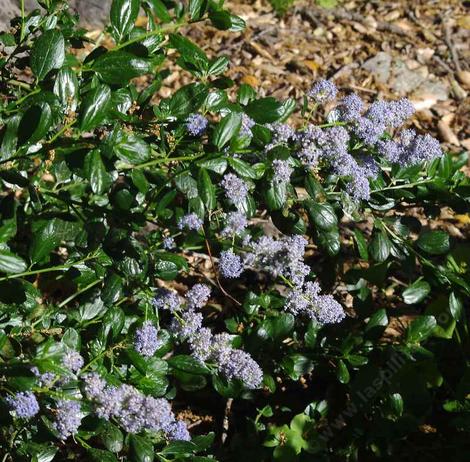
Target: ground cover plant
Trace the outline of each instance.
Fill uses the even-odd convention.
[[[230,61],[226,56],[210,58],[182,33],[196,22],[237,33],[245,23],[214,1],[175,2],[115,0],[110,10],[109,44],[91,43],[63,2],[43,2],[44,11],[21,15],[2,36],[1,74],[0,217],[0,377],[1,415],[0,445],[3,461],[99,460],[160,461],[185,460],[415,460],[424,453],[429,460],[465,460],[469,425],[469,337],[467,323],[469,245],[432,226],[432,218],[444,205],[462,213],[468,210],[470,181],[461,170],[468,156],[444,153],[435,138],[410,128],[414,107],[405,99],[364,104],[356,94],[343,92],[327,79],[314,82],[302,101],[261,97],[247,84],[237,87],[223,75]],[[153,98],[175,63],[194,80],[165,99]],[[419,206],[430,219],[426,227],[407,211]],[[295,111],[302,116],[302,125],[289,125],[289,116]],[[140,11],[148,17],[144,27],[135,25]]]

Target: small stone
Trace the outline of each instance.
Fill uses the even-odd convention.
[[[377,80],[381,83],[385,83],[389,80],[391,70],[392,58],[388,53],[383,52],[379,52],[376,56],[368,60],[362,65],[363,69],[367,70],[375,75]]]
[[[457,146],[460,144],[458,139],[457,137],[449,125],[445,120],[441,120],[438,124],[438,129],[440,136],[443,141]]]
[[[456,74],[458,81],[466,88],[470,89],[470,71],[457,71]]]

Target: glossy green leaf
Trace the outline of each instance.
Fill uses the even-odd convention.
[[[106,84],[126,84],[132,79],[150,73],[152,70],[152,66],[149,60],[137,57],[129,53],[122,51],[111,51],[100,56],[94,63],[92,68]]]
[[[418,303],[425,299],[429,293],[431,289],[429,283],[423,280],[416,281],[403,291],[403,299],[406,304],[413,304]]]
[[[26,270],[27,266],[26,262],[23,259],[11,252],[6,250],[0,250],[0,272],[10,274],[14,274],[23,272]]]
[[[41,35],[34,43],[31,53],[31,69],[39,81],[43,79],[52,69],[58,69],[63,65],[65,58],[65,42],[62,33],[56,30],[48,30]]]
[[[332,230],[336,228],[338,224],[338,220],[333,208],[330,204],[326,203],[318,203],[310,201],[307,204],[310,217],[313,223],[320,229],[326,231]]]
[[[449,235],[445,231],[437,230],[427,231],[422,232],[417,240],[417,244],[420,249],[432,255],[439,255],[444,254],[448,252],[450,248]]]
[[[113,34],[119,43],[124,36],[130,32],[134,26],[138,16],[140,4],[139,0],[113,0],[111,6],[110,17]]]
[[[222,149],[233,137],[237,135],[240,128],[242,119],[241,114],[236,112],[232,112],[223,118],[215,128],[212,140],[213,144],[219,149]]]
[[[111,184],[111,178],[106,169],[103,163],[100,152],[97,148],[88,153],[85,159],[85,169],[87,173],[87,177],[90,182],[91,190],[96,194],[102,194],[108,189]]]
[[[80,112],[80,121],[79,126],[82,131],[89,131],[101,124],[106,117],[111,105],[111,90],[107,85],[102,84],[97,87],[85,95]]]
[[[212,210],[216,205],[216,200],[215,187],[207,171],[203,168],[199,169],[198,184],[198,188],[199,194],[207,210]]]
[[[377,262],[381,263],[387,260],[389,256],[391,251],[392,245],[390,241],[385,233],[380,231],[376,231],[374,235],[370,244],[369,250],[373,259]]]
[[[78,101],[79,85],[78,79],[76,73],[70,68],[65,67],[60,69],[56,77],[53,90],[55,95],[57,96],[62,105],[74,109]]]
[[[431,335],[437,324],[435,317],[430,315],[423,315],[418,317],[408,326],[406,338],[408,343],[418,343],[424,340]]]

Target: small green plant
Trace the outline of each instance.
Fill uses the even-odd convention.
[[[133,461],[214,461],[378,460],[435,457],[465,461],[470,417],[468,305],[469,295],[469,246],[425,221],[445,207],[460,213],[468,212],[470,180],[461,170],[468,158],[443,153],[436,139],[405,127],[414,110],[408,100],[374,102],[367,109],[357,94],[342,95],[330,80],[317,81],[301,102],[259,96],[248,84],[237,87],[223,74],[230,62],[226,56],[210,57],[183,34],[196,22],[206,22],[216,28],[238,32],[245,22],[213,1],[176,2],[113,0],[107,32],[111,41],[92,43],[63,2],[42,3],[44,9],[14,19],[12,30],[1,34],[0,83],[0,450],[3,462],[68,460]],[[192,80],[165,99],[157,94],[176,64]],[[287,121],[296,109],[305,122],[295,130]],[[148,18],[144,27],[135,25],[141,8]],[[437,429],[422,436],[423,424]],[[423,210],[420,220],[408,211]]]

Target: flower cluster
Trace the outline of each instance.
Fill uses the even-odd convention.
[[[311,125],[296,134],[295,155],[307,167],[322,165],[329,166],[336,175],[345,178],[346,191],[356,201],[370,199],[370,189],[369,180],[376,179],[379,172],[378,162],[382,159],[403,166],[413,165],[442,156],[442,151],[437,140],[428,135],[418,135],[412,130],[403,130],[397,137],[397,141],[390,139],[387,130],[395,130],[402,126],[414,113],[414,106],[405,98],[395,101],[376,101],[364,112],[365,105],[359,96],[353,93],[342,98],[332,112],[338,120],[337,124],[323,128]],[[319,104],[336,99],[337,89],[331,81],[321,81],[313,86],[308,95]],[[366,155],[364,148],[372,149]],[[378,159],[374,158],[377,153]]]
[[[186,129],[192,136],[197,137],[203,135],[207,128],[208,124],[208,120],[203,116],[199,114],[192,114],[187,118],[186,125]]]
[[[225,226],[222,231],[221,234],[225,237],[237,236],[241,236],[245,230],[248,225],[248,221],[246,217],[243,213],[239,212],[231,212],[226,215],[225,220]]]
[[[6,401],[14,412],[17,418],[28,419],[33,417],[40,411],[39,404],[35,395],[32,392],[29,391],[25,392],[19,392],[12,396],[7,396]]]
[[[275,277],[281,276],[291,279],[295,285],[301,285],[306,277],[309,273],[310,269],[303,261],[307,240],[302,236],[296,234],[291,236],[284,236],[279,239],[275,239],[269,236],[263,236],[249,244],[249,250],[244,257],[245,266],[250,266],[261,271],[269,272]]]
[[[245,181],[240,178],[234,174],[230,173],[225,174],[221,182],[221,186],[224,188],[227,199],[237,207],[241,205],[245,199],[248,193],[248,186]]]
[[[341,305],[330,295],[320,295],[321,289],[318,283],[309,281],[305,283],[303,287],[297,287],[290,290],[286,298],[285,309],[295,315],[304,314],[322,324],[338,323],[345,318],[345,314]]]
[[[53,425],[54,429],[58,432],[58,435],[61,440],[65,440],[70,436],[76,434],[80,425],[82,418],[80,401],[78,397],[76,400],[72,399],[61,399],[56,402],[56,407],[53,411],[55,418]]]
[[[134,345],[135,350],[143,356],[149,357],[153,355],[156,351],[162,344],[161,340],[158,337],[158,329],[153,325],[151,321],[146,321],[140,328],[136,330],[135,340]]]
[[[163,398],[156,398],[145,395],[135,388],[126,384],[116,386],[108,385],[98,374],[92,373],[87,375],[84,384],[85,395],[93,404],[96,415],[106,420],[114,419],[127,433],[138,433],[143,430],[158,432],[162,431],[171,439],[190,439],[187,429],[182,429],[183,421],[175,428],[177,422],[168,401]]]
[[[186,228],[189,230],[199,230],[203,225],[203,220],[198,217],[195,213],[190,213],[180,218],[178,225],[179,229],[183,229]]]
[[[177,339],[182,342],[186,341],[190,347],[192,356],[200,362],[207,361],[213,363],[219,372],[228,380],[240,380],[246,388],[255,389],[260,386],[263,378],[263,372],[259,366],[247,352],[232,348],[230,335],[224,333],[213,335],[210,329],[202,326],[203,318],[202,314],[196,310],[204,306],[210,295],[210,289],[202,284],[196,284],[186,294],[186,308],[179,311],[178,315],[173,318],[170,330]]]

